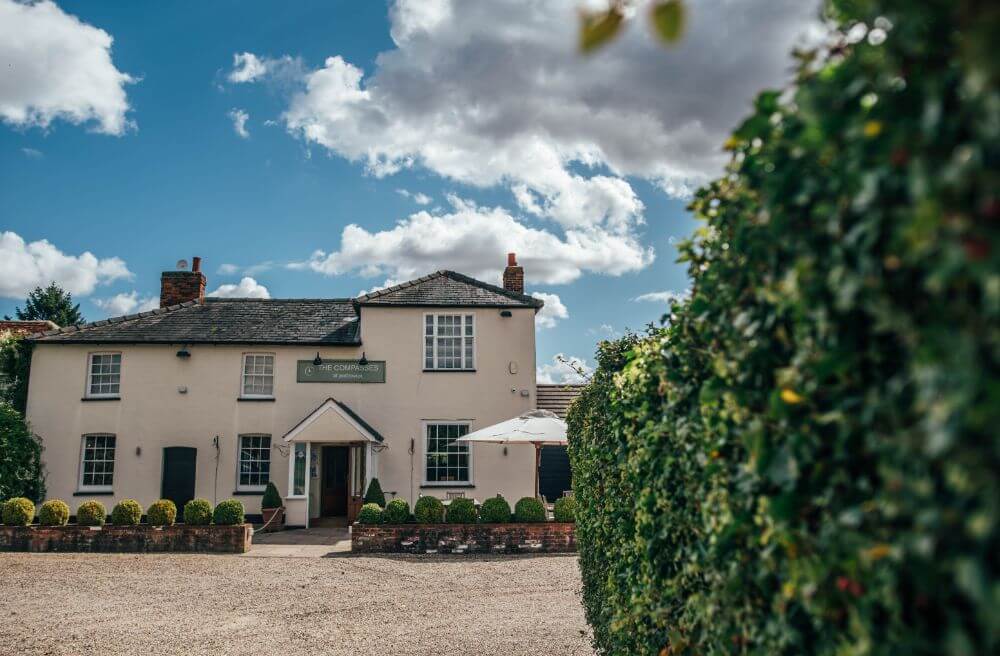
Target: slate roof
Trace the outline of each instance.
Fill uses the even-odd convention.
[[[78,343],[206,343],[320,345],[359,344],[358,318],[352,299],[227,299],[207,297],[203,304],[193,301],[170,307],[49,331],[36,338],[39,342]]]
[[[561,418],[565,419],[569,405],[579,396],[585,385],[581,384],[537,384],[537,391],[536,408],[552,411]]]
[[[361,305],[412,306],[468,306],[511,308],[526,307],[538,309],[544,305],[542,301],[531,296],[509,291],[500,286],[492,285],[453,271],[442,270],[423,277],[358,297],[355,301]]]

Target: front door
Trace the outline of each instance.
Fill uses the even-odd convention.
[[[348,460],[349,448],[338,446],[324,446],[322,452],[322,469],[321,516],[347,516],[348,494]]]
[[[177,508],[178,516],[182,516],[184,505],[195,497],[196,465],[197,448],[187,447],[168,447],[163,449],[163,460],[161,494],[161,498],[173,501]]]

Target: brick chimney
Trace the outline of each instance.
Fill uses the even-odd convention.
[[[194,300],[200,302],[204,302],[206,283],[206,278],[201,271],[201,258],[196,256],[192,260],[192,266],[190,271],[185,270],[165,271],[161,273],[161,285],[160,304],[161,308]]]
[[[508,253],[507,260],[507,265],[503,272],[503,289],[520,294],[524,294],[524,272],[523,268],[517,264],[515,253]]]

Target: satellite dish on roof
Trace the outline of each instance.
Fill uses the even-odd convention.
[[[186,270],[188,266],[188,264],[187,260],[183,259],[177,261],[176,266],[177,270]]]

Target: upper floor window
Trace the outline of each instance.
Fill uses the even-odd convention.
[[[270,463],[271,439],[269,435],[240,435],[239,465],[237,489],[241,491],[256,491],[263,490],[270,479]]]
[[[112,491],[116,445],[116,436],[108,434],[90,434],[82,437],[79,489],[82,491]]]
[[[242,384],[242,397],[273,397],[274,362],[274,354],[248,353],[244,354]]]
[[[424,341],[424,370],[471,370],[475,368],[474,354],[475,350],[475,332],[474,315],[446,314],[426,314],[425,318]]]
[[[89,355],[87,397],[117,397],[120,393],[121,353],[93,353]]]

